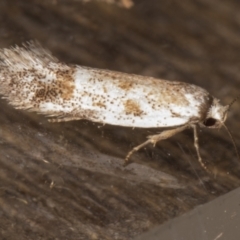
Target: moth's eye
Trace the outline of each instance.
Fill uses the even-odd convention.
[[[216,119],[212,118],[208,118],[202,123],[207,127],[211,127],[215,125],[217,121]]]

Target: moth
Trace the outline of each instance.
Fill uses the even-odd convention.
[[[207,169],[200,156],[197,131],[197,126],[212,128],[221,128],[226,120],[228,111],[233,102],[228,105],[224,106],[220,104],[219,100],[212,96],[205,90],[198,86],[182,82],[170,81],[106,70],[97,69],[75,65],[69,65],[61,62],[44,49],[38,43],[30,42],[19,46],[5,48],[0,50],[0,94],[12,105],[18,109],[23,109],[43,114],[51,118],[50,121],[57,122],[84,119],[99,123],[138,128],[163,128],[162,132],[155,135],[149,136],[145,142],[133,148],[127,155],[125,159],[125,164],[128,163],[131,155],[148,144],[152,144],[155,146],[157,142],[167,139],[180,132],[188,128],[192,128],[194,135],[194,144],[200,164],[205,169]],[[235,148],[236,150],[236,145],[233,140]]]

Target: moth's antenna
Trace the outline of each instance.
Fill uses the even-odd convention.
[[[222,124],[228,133],[231,139],[235,149],[236,153],[237,156],[240,161],[240,156],[238,151],[237,148],[236,143],[231,133],[227,127],[223,122]]]
[[[233,104],[234,103],[238,100],[240,96],[237,96],[236,98],[232,100],[232,101],[228,106],[228,112]],[[225,127],[226,127],[226,126],[225,125]]]

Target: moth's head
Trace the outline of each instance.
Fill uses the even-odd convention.
[[[237,148],[236,143],[231,133],[227,127],[224,123],[226,120],[228,111],[232,105],[239,97],[237,98],[235,98],[230,104],[226,106],[222,106],[217,99],[213,99],[213,101],[212,105],[209,110],[205,119],[201,124],[209,128],[220,128],[222,125],[226,129],[231,139],[235,149],[237,155],[239,160],[240,160],[240,156],[238,151]]]
[[[226,120],[228,111],[233,102],[230,104],[226,106],[222,106],[219,102],[219,100],[214,98],[213,101],[212,105],[209,110],[206,117],[202,123],[205,127],[212,128],[221,128],[221,127],[224,123]]]

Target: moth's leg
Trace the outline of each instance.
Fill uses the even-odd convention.
[[[206,171],[210,173],[210,171],[207,167],[202,160],[199,149],[198,137],[197,130],[197,126],[195,125],[191,125],[192,129],[193,127],[194,135],[194,146],[196,150],[198,158],[198,160],[200,164]]]
[[[151,139],[148,139],[148,140],[139,145],[135,147],[130,151],[128,153],[126,157],[125,158],[124,166],[127,166],[129,164],[129,160],[132,154],[137,151],[139,150],[148,144],[151,143]],[[155,136],[157,136],[156,134]]]
[[[182,131],[188,127],[190,126],[188,125],[184,125],[179,127],[178,127],[174,129],[166,130],[162,132],[159,134],[148,136],[148,140],[141,144],[133,148],[127,155],[125,159],[125,161],[124,165],[126,166],[129,162],[129,160],[132,154],[137,151],[139,150],[148,144],[151,143],[155,146],[157,142],[161,141],[162,140],[167,139]]]

